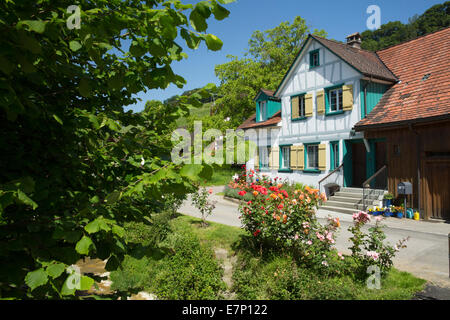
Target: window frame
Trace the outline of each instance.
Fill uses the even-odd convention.
[[[288,145],[279,145],[279,172],[291,172],[293,171],[290,166],[291,154],[291,148],[292,144]],[[285,149],[287,149],[289,153],[288,158],[288,162],[287,166],[283,166],[285,165],[284,157],[285,151]]]
[[[317,143],[305,143],[304,146],[304,172],[320,173],[321,171],[319,168],[319,148],[320,142],[315,142]],[[309,147],[316,147],[317,149],[316,157],[317,161],[317,167],[313,168],[310,168],[309,166],[309,162],[308,151]]]
[[[335,169],[340,165],[339,163],[339,159],[340,155],[339,152],[340,152],[339,141],[330,141],[330,170],[334,170]]]
[[[270,153],[269,148],[270,150],[271,146],[261,146],[263,147],[259,147],[259,166],[260,170],[266,171],[264,170],[270,170],[269,163],[269,157]],[[263,159],[261,151],[265,149],[266,150],[266,154],[267,162],[264,167],[263,163]]]
[[[316,49],[309,52],[309,56],[310,62],[309,60],[310,69],[315,68],[320,66],[320,49]],[[317,56],[317,64],[313,64],[314,60],[313,58],[316,54]]]
[[[343,109],[343,88],[344,84],[339,84],[341,85],[336,85],[331,87],[325,88],[324,92],[325,96],[325,115],[334,115],[341,114],[345,112]],[[337,110],[331,110],[331,98],[330,93],[339,90],[340,90],[340,94],[337,95],[337,102],[340,102],[340,108],[339,110],[339,105],[337,105]],[[339,97],[341,97],[340,101]]]
[[[300,94],[293,95],[290,97],[291,113],[291,121],[294,121],[303,120],[307,118],[306,115],[306,101],[305,96],[306,98],[306,93],[302,93]],[[293,118],[293,110],[292,99],[296,97],[299,97],[299,117],[297,118]],[[303,111],[301,107],[301,106],[301,102],[303,102]]]
[[[267,120],[267,102],[266,100],[263,100],[259,101],[259,113],[260,119],[257,121],[262,122]]]

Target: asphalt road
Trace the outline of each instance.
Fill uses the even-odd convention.
[[[450,224],[433,222],[417,221],[407,219],[388,218],[384,219],[386,240],[394,245],[399,240],[408,236],[407,248],[401,250],[394,259],[394,264],[397,269],[409,272],[420,278],[430,281],[433,284],[441,287],[450,288],[449,267],[449,252],[448,235],[450,232]],[[222,191],[224,187],[212,187],[213,191],[212,200],[217,201],[216,206],[211,216],[206,220],[232,226],[240,227],[241,225],[239,218],[238,204],[225,199],[221,196],[216,195],[216,193]],[[319,209],[316,214],[319,220],[325,221],[328,216],[339,217],[341,224],[340,231],[336,240],[336,248],[343,253],[350,253],[349,249],[350,243],[348,239],[352,235],[347,230],[352,223],[352,219],[351,215],[333,212]],[[192,206],[189,198],[182,206],[178,212],[200,218],[201,216],[198,210]]]

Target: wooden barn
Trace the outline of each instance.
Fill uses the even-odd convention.
[[[397,186],[399,182],[410,182],[413,187],[413,193],[408,200],[408,206],[420,211],[422,219],[433,219],[450,220],[450,27],[431,34],[377,52],[378,56],[400,81],[387,90],[373,110],[353,127],[358,132],[364,132],[365,139],[375,139],[384,143],[383,150],[385,157],[389,191],[397,197]]]

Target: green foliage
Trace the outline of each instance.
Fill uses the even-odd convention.
[[[237,127],[254,112],[255,106],[253,100],[260,88],[272,90],[276,89],[310,32],[320,36],[327,36],[324,30],[317,30],[311,31],[303,18],[297,16],[292,23],[284,22],[274,28],[263,31],[255,31],[249,41],[249,47],[244,59],[229,55],[229,62],[216,66],[215,71],[221,82],[219,93],[220,98],[215,102],[221,106],[227,106],[223,110],[222,117],[231,117],[230,127]]]
[[[213,193],[212,189],[207,190],[205,187],[201,187],[198,192],[193,193],[192,196],[192,204],[200,211],[202,218],[202,225],[206,227],[206,218],[211,215],[215,207],[216,201],[213,201],[209,200],[209,195]]]
[[[81,17],[80,29],[70,29],[66,26],[68,1],[1,1],[0,6],[0,98],[0,256],[0,297],[59,299],[64,294],[75,294],[67,286],[68,273],[61,271],[86,256],[108,260],[107,270],[116,269],[129,249],[124,237],[124,227],[128,221],[145,222],[156,212],[162,212],[169,198],[181,200],[186,193],[194,191],[193,174],[181,174],[183,168],[170,162],[171,129],[168,124],[187,114],[190,108],[201,106],[198,96],[180,97],[178,104],[166,107],[154,102],[141,113],[124,112],[122,107],[135,103],[138,92],[156,88],[164,89],[171,83],[181,87],[187,82],[172,70],[171,63],[187,57],[175,40],[179,33],[189,46],[197,47],[203,41],[210,50],[219,50],[222,42],[214,36],[204,33],[209,11],[219,20],[227,16],[227,11],[214,0],[185,5],[178,1],[103,1],[80,1]],[[93,279],[82,278],[82,286],[89,286]],[[130,43],[129,52],[124,51],[125,43]],[[199,175],[209,176],[203,167]],[[193,24],[196,31],[189,29]]]
[[[372,51],[377,51],[403,42],[408,41],[443,28],[450,26],[450,1],[445,2],[445,3],[432,6],[421,15],[417,16],[411,18],[408,24],[404,24],[399,21],[385,23],[378,29],[373,31],[367,30],[362,33],[362,41],[361,48]]]
[[[244,237],[241,241],[241,246],[237,249],[238,258],[233,270],[233,290],[237,293],[236,299],[250,300],[263,299],[274,300],[278,299],[287,300],[404,300],[410,300],[416,292],[421,291],[426,281],[415,277],[408,273],[391,269],[385,278],[381,278],[381,289],[377,290],[367,288],[366,283],[357,281],[351,276],[343,273],[333,276],[320,275],[305,267],[296,263],[292,257],[279,250],[267,251],[260,255],[256,249],[247,244],[252,242]]]
[[[121,291],[142,290],[153,293],[160,299],[180,300],[207,299],[217,299],[221,297],[220,292],[226,288],[222,279],[223,271],[215,259],[211,248],[200,243],[198,238],[191,232],[184,233],[171,233],[167,239],[159,244],[163,251],[159,250],[148,251],[142,256],[134,255],[127,256],[120,270],[111,273],[112,289]]]
[[[350,248],[352,255],[352,266],[347,270],[357,279],[367,279],[367,271],[369,266],[377,266],[380,270],[381,276],[386,276],[393,265],[393,259],[396,253],[402,248],[406,247],[405,243],[408,241],[409,237],[398,241],[394,248],[389,243],[385,243],[386,236],[383,230],[384,225],[381,224],[381,217],[376,220],[375,226],[369,228],[367,232],[362,231],[362,227],[370,220],[369,214],[363,212],[353,214],[354,224],[348,228],[352,235],[349,240],[353,244]]]

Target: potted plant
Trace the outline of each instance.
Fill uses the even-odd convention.
[[[389,193],[386,193],[383,197],[383,206],[386,207],[390,207],[392,204],[394,198],[393,194]]]

